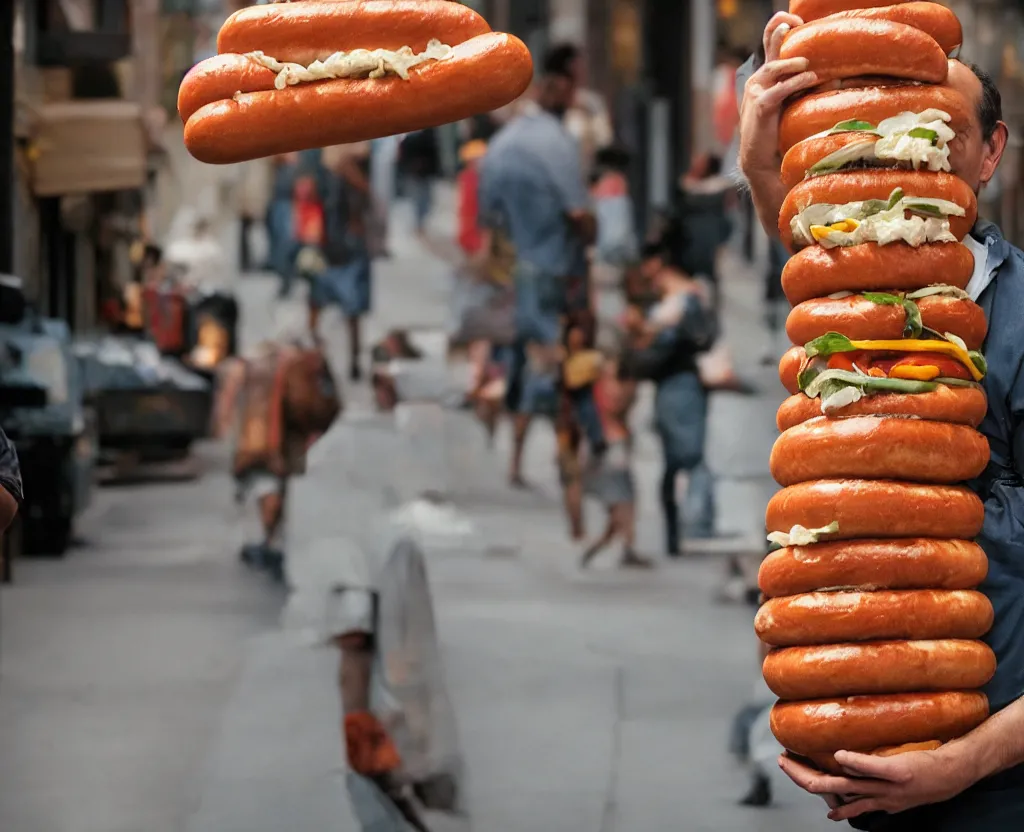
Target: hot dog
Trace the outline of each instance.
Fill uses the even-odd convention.
[[[940,639],[976,639],[985,634],[991,626],[994,614],[991,604],[984,594],[969,590],[919,590],[901,591],[879,590],[868,592],[854,591],[818,592],[772,599],[761,606],[755,619],[755,629],[762,642],[777,647],[821,645],[845,642],[897,639],[921,640]]]
[[[775,704],[771,716],[771,729],[782,744],[792,752],[812,758],[821,764],[829,765],[822,757],[838,750],[869,752],[884,747],[935,741],[945,742],[963,735],[980,725],[988,716],[988,701],[984,694],[977,692],[950,692],[946,693],[914,693],[847,697]]]
[[[970,349],[980,349],[987,333],[987,324],[983,310],[958,290],[947,287],[934,287],[922,295],[887,292],[836,298],[823,297],[802,302],[791,311],[786,321],[786,331],[792,343],[802,345],[829,332],[839,332],[854,340],[903,338],[911,330],[922,327],[941,333],[953,333],[964,341]]]
[[[436,126],[504,106],[524,92],[532,78],[532,61],[525,45],[512,35],[491,33],[485,21],[462,4],[431,0],[374,0],[359,2],[304,2],[247,8],[233,15],[220,34],[219,47],[248,51],[218,55],[195,66],[181,83],[178,105],[185,127],[185,145],[199,161],[222,164],[293,151],[359,141]]]
[[[878,242],[883,246],[903,241],[914,248],[926,243],[960,241],[969,233],[977,217],[977,200],[971,188],[962,180],[947,173],[916,171],[872,170],[834,173],[803,180],[788,193],[780,212],[779,229],[783,243],[792,251],[816,244],[826,248],[850,247],[869,242]]]
[[[790,13],[802,19],[805,23],[840,12],[850,9],[864,9],[894,5],[906,2],[908,0],[790,0],[789,9]]]
[[[922,85],[903,83],[842,89],[813,94],[797,99],[785,108],[781,117],[779,135],[779,151],[784,156],[796,144],[820,133],[829,131],[844,122],[860,121],[877,126],[884,120],[906,113],[922,113],[928,110],[942,111],[950,116],[949,126],[956,133],[963,133],[969,127],[972,115],[972,106],[958,90],[944,85]]]
[[[811,246],[803,249],[789,259],[783,269],[782,286],[788,300],[795,305],[812,298],[826,297],[836,292],[891,291],[914,291],[924,289],[933,284],[941,284],[963,289],[968,285],[974,266],[974,258],[969,248],[961,244],[947,243],[926,244],[913,248],[903,243],[867,244],[825,249],[820,246]]]
[[[857,120],[843,122],[826,132],[803,140],[790,148],[783,158],[781,173],[786,188],[791,188],[805,178],[860,168],[921,169],[937,172],[949,172],[950,145],[957,133],[950,127],[951,115],[939,110],[925,109],[914,113],[904,113],[876,124]]]
[[[967,426],[897,417],[863,416],[833,419],[820,416],[787,430],[775,442],[769,459],[772,477],[782,486],[829,478],[893,479],[924,483],[951,483],[967,481],[979,475],[988,464],[990,453],[987,438]]]
[[[894,641],[781,648],[770,652],[763,663],[764,678],[770,689],[783,700],[817,699],[842,696],[967,690],[981,687],[989,682],[995,673],[996,659],[992,649],[980,641],[946,639],[933,641]]]
[[[926,33],[938,43],[945,55],[950,55],[961,46],[963,39],[962,27],[956,15],[949,9],[935,2],[904,2],[899,4],[851,9],[848,5],[844,11],[839,11],[829,16],[829,20],[853,19],[858,20],[882,20],[909,25]]]
[[[836,531],[820,534],[819,538],[842,540],[865,538],[910,538],[927,537],[972,540],[981,530],[984,517],[983,503],[975,493],[961,486],[913,484],[887,480],[820,480],[786,487],[772,497],[767,506],[766,525],[769,532],[789,533],[798,525],[810,530],[832,528]]]
[[[963,540],[941,540],[923,538],[899,540],[862,540],[820,543],[806,546],[790,546],[771,552],[761,564],[758,577],[759,586],[766,597],[770,598],[838,588],[865,590],[887,589],[893,590],[928,589],[963,590],[978,587],[987,575],[988,563],[984,551],[975,543]]]
[[[881,19],[841,19],[829,17],[797,27],[787,34],[780,49],[780,59],[807,58],[810,68],[821,81],[867,75],[880,75],[933,84],[943,83],[948,76],[947,54],[931,35],[912,26]]]
[[[895,393],[883,393],[865,397],[851,404],[832,410],[829,415],[834,418],[875,415],[910,416],[919,419],[965,425],[976,428],[981,424],[987,411],[987,398],[981,386],[954,387],[938,384],[932,392],[907,394]],[[820,401],[799,393],[787,398],[777,411],[777,428],[782,432],[809,420],[823,415]]]

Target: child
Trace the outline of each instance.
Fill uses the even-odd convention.
[[[586,322],[576,321],[566,326],[564,342],[565,357],[562,368],[562,382],[572,406],[573,413],[579,426],[588,442],[592,456],[596,458],[603,454],[606,446],[601,420],[594,398],[594,385],[601,376],[604,359],[601,353],[592,347],[593,339]]]
[[[628,152],[619,148],[609,147],[597,153],[595,178],[591,190],[597,222],[596,261],[615,270],[621,270],[637,261],[638,251],[634,206],[629,191],[627,176],[630,160]]]
[[[604,502],[608,512],[608,521],[604,534],[588,548],[582,557],[581,566],[585,568],[597,554],[618,536],[622,538],[623,548],[620,566],[627,568],[651,568],[651,561],[635,553],[635,492],[631,468],[632,437],[628,422],[629,414],[636,397],[636,382],[619,378],[617,361],[606,359],[601,370],[601,376],[596,386],[595,399],[601,418],[607,449],[601,460],[600,467],[592,477],[588,490]]]

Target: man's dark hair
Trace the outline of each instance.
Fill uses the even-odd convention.
[[[547,52],[543,64],[543,74],[548,77],[574,78],[574,63],[580,56],[580,49],[572,43],[563,43],[554,46]]]
[[[977,114],[981,125],[983,140],[991,139],[1003,117],[1002,108],[1001,94],[992,76],[977,64],[970,62],[965,62],[981,83],[982,93]]]
[[[618,145],[613,145],[599,149],[595,155],[595,163],[598,167],[623,172],[628,171],[631,159],[629,151],[623,147]]]

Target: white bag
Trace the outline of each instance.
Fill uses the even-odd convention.
[[[719,340],[709,351],[698,356],[697,361],[699,377],[704,387],[710,390],[735,390],[740,386],[740,382],[735,373],[731,352],[724,340]]]

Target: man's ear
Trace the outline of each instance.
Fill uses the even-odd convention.
[[[980,181],[983,186],[988,184],[995,174],[1007,144],[1008,138],[1008,126],[1000,120],[991,138],[985,144],[984,156],[980,172]]]

